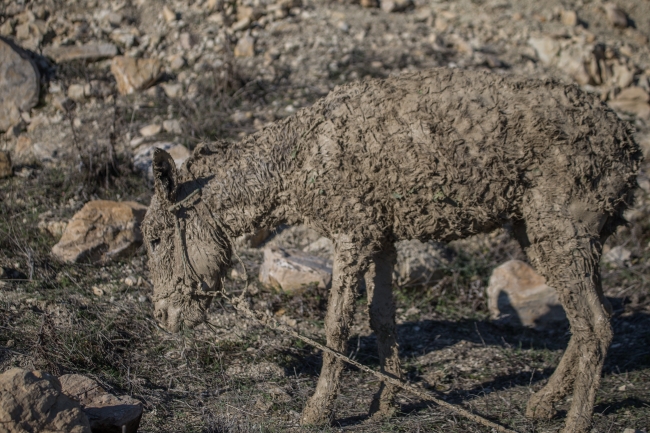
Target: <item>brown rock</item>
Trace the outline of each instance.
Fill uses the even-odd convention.
[[[609,22],[612,26],[617,27],[624,28],[628,26],[628,17],[625,11],[617,5],[613,3],[604,3],[603,6]]]
[[[367,8],[375,8],[379,6],[378,1],[376,0],[361,0],[361,6]]]
[[[71,374],[59,377],[63,393],[80,402],[84,412],[88,418],[93,433],[136,433],[138,428],[143,411],[141,402],[128,396],[116,396],[108,393],[95,381],[82,375]]]
[[[17,368],[13,368],[0,375],[0,420],[1,430],[6,433],[45,432],[91,433],[89,421],[78,403],[61,392],[61,385],[57,379],[46,372],[38,371],[29,371]]]
[[[58,63],[81,59],[90,61],[113,57],[118,54],[117,48],[114,44],[106,43],[91,43],[79,46],[48,46],[43,50],[43,54]]]
[[[234,50],[234,55],[237,57],[253,57],[255,53],[254,50],[255,39],[251,36],[245,36],[238,40]]]
[[[164,18],[167,23],[170,23],[176,20],[177,20],[177,13],[169,8],[166,4],[163,8],[162,13]]]
[[[295,292],[311,285],[316,285],[321,288],[326,288],[331,284],[332,272],[332,266],[330,261],[310,255],[299,250],[287,250],[280,248],[269,247],[264,250],[264,260],[260,268],[259,275],[260,281],[265,285],[288,292]]]
[[[140,245],[142,241],[140,225],[146,211],[146,206],[133,202],[119,202],[99,200],[89,202],[70,220],[61,239],[52,249],[52,253],[60,260],[71,263],[84,261],[97,262],[105,261],[122,256],[132,251]]]
[[[514,325],[522,325],[527,327],[546,328],[566,321],[566,317],[557,295],[556,290],[546,285],[543,277],[536,273],[534,269],[525,263],[517,260],[510,260],[494,270],[487,289],[488,301],[488,306],[493,319]]]
[[[111,63],[111,71],[115,77],[117,82],[119,92],[124,95],[129,94],[145,89],[155,83],[162,73],[162,64],[156,59],[138,59],[122,56],[116,56]]]
[[[578,23],[578,17],[576,12],[571,10],[562,10],[561,15],[561,23],[567,26],[576,26]]]
[[[0,131],[5,131],[22,120],[19,112],[29,110],[38,103],[40,90],[40,77],[37,69],[33,62],[27,57],[26,53],[8,40],[0,38]]]
[[[650,97],[644,89],[640,87],[633,86],[625,89],[613,100],[609,102],[609,106],[616,110],[623,112],[632,114],[640,118],[646,119],[650,119]]]
[[[9,153],[8,152],[0,151],[0,179],[12,176],[12,165]]]

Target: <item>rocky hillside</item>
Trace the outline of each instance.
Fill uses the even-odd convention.
[[[96,380],[107,392],[136,398],[144,409],[139,432],[298,431],[298,414],[315,384],[321,354],[297,341],[242,321],[228,306],[215,304],[210,311],[210,324],[178,335],[165,334],[153,322],[150,280],[138,225],[151,196],[151,160],[154,147],[168,149],[179,166],[201,141],[219,138],[235,140],[316,101],[341,83],[433,67],[476,69],[575,83],[600,97],[633,127],[646,156],[650,150],[650,1],[420,0],[311,1],[307,0],[0,0],[0,373],[15,367],[47,371],[53,375],[84,374]],[[526,259],[505,230],[448,245],[403,243],[395,276],[401,351],[409,379],[520,431],[557,431],[563,419],[534,423],[522,416],[528,395],[543,385],[557,363],[567,340],[564,324],[535,329],[489,321],[487,285],[493,269],[511,259]],[[595,432],[649,428],[650,306],[647,282],[650,254],[650,180],[647,162],[641,169],[636,204],[625,216],[631,222],[608,241],[603,267],[605,289],[614,306],[615,337],[596,407]],[[282,227],[240,239],[238,248],[250,275],[263,277],[252,284],[251,305],[319,339],[331,266],[331,243],[306,227]],[[335,423],[340,429],[359,431],[482,431],[480,427],[406,395],[400,396],[400,416],[383,424],[367,420],[364,413],[378,383],[356,371],[348,369]],[[358,320],[350,346],[356,359],[377,368],[374,344],[360,296]],[[241,291],[243,270],[238,265],[229,277],[229,289]],[[284,277],[310,286],[309,290],[278,290]],[[277,274],[273,262],[292,262],[297,275]],[[505,266],[499,271],[503,282],[514,279]]]

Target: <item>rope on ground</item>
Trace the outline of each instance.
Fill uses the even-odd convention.
[[[287,326],[279,322],[272,317],[253,312],[241,297],[234,299],[228,298],[235,309],[248,318],[258,322],[267,327],[276,330],[286,333],[316,348],[328,353],[345,362],[356,367],[365,372],[373,375],[379,379],[385,382],[398,387],[419,397],[424,400],[430,401],[459,415],[501,433],[518,433],[515,431],[504,427],[459,406],[447,402],[433,395],[429,392],[397,378],[372,369],[314,340],[299,333]]]

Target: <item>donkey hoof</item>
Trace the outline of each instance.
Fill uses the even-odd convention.
[[[553,404],[543,400],[542,398],[536,398],[536,396],[532,396],[527,405],[526,417],[536,419],[550,419],[554,418],[557,414],[557,410],[553,406]]]
[[[330,414],[328,414],[324,411],[313,409],[308,406],[303,410],[300,422],[301,426],[329,426],[332,422],[333,416]]]
[[[370,409],[368,415],[371,421],[381,421],[386,420],[394,416],[397,410],[393,403],[394,398],[382,399],[378,398],[374,398],[371,404]]]

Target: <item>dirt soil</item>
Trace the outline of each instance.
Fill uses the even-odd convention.
[[[199,142],[217,138],[235,140],[316,101],[338,85],[367,77],[383,77],[436,66],[491,70],[496,73],[574,82],[578,78],[564,62],[543,61],[529,40],[547,37],[591,59],[599,46],[599,77],[581,85],[610,103],[627,87],[650,90],[650,1],[621,0],[617,3],[628,15],[627,28],[611,25],[602,3],[510,0],[415,1],[406,11],[392,12],[337,2],[297,1],[82,1],[42,0],[0,2],[0,32],[34,52],[43,76],[41,101],[17,129],[0,136],[0,149],[11,152],[15,176],[0,181],[0,372],[15,366],[44,369],[54,374],[79,373],[95,377],[106,389],[133,396],[145,404],[140,432],[385,431],[483,432],[487,429],[404,393],[398,395],[399,410],[395,418],[377,423],[368,419],[367,410],[379,384],[372,376],[346,368],[333,427],[305,429],[298,426],[300,412],[315,386],[322,355],[301,342],[247,322],[222,302],[211,305],[208,324],[171,335],[153,321],[152,288],[144,247],[130,257],[102,265],[58,263],[49,252],[59,238],[42,228],[67,220],[91,199],[128,200],[149,204],[152,182],[132,164],[140,145],[166,141],[194,148]],[[528,397],[546,383],[567,345],[568,327],[542,331],[497,326],[489,321],[485,288],[492,269],[510,258],[526,259],[507,229],[447,245],[449,264],[423,287],[396,287],[399,349],[407,379],[520,432],[551,432],[560,430],[571,397],[561,404],[558,419],[532,422],[523,416]],[[606,251],[619,246],[631,253],[625,263],[603,263],[603,286],[614,308],[614,339],[607,357],[594,411],[594,431],[650,430],[650,298],[648,294],[650,247],[650,164],[643,163],[635,207],[625,214],[630,222],[607,241]],[[126,55],[160,58],[165,72],[153,88],[131,95],[119,95],[108,61],[54,63],[40,55],[49,45],[109,41]],[[252,281],[251,306],[270,313],[321,342],[327,290],[314,289],[292,296],[267,289]],[[376,341],[369,327],[362,291],[350,342],[350,356],[377,369]],[[267,244],[302,249],[318,239],[317,234],[301,226],[276,228]],[[650,118],[625,109],[618,114],[630,122],[647,156],[650,151]],[[249,275],[256,275],[262,259],[262,248],[239,248]],[[138,132],[143,126],[177,120],[179,124],[148,138]],[[43,22],[46,30],[19,31],[25,9],[32,12],[36,28]],[[90,89],[73,104],[60,103],[76,84]],[[226,283],[234,293],[243,288],[239,264]],[[255,24],[238,29],[238,16],[246,18],[250,6]],[[253,56],[242,56],[245,37],[254,40]],[[162,12],[164,3],[177,15],[168,23]],[[577,26],[568,20],[569,11],[577,12]],[[26,142],[37,151],[24,152]],[[169,89],[180,85],[179,95]]]

